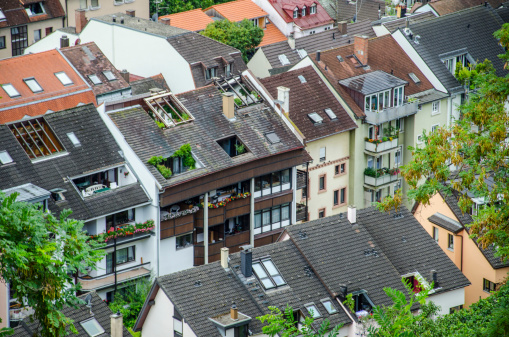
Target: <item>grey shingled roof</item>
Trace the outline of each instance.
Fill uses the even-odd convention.
[[[111,336],[111,322],[110,316],[112,313],[108,306],[95,292],[91,292],[92,298],[92,309],[90,309],[84,304],[80,304],[78,308],[66,307],[61,312],[67,317],[74,321],[74,325],[78,332],[77,335],[71,333],[70,335],[80,337],[89,337],[89,335],[83,328],[79,322],[85,321],[91,318],[95,318],[97,321],[105,331],[105,332],[99,336]],[[16,327],[12,336],[17,337],[32,337],[33,333],[37,331],[38,321],[30,322],[27,318],[26,324],[22,324]],[[131,335],[124,325],[122,337],[130,337]],[[84,300],[88,294],[85,294],[77,297],[81,299]],[[90,310],[92,310],[93,315],[90,314]]]
[[[211,85],[189,92],[181,94],[177,96],[181,102],[191,113],[195,117],[194,121],[174,128],[160,129],[145,111],[139,107],[134,107],[111,113],[109,115],[136,154],[146,165],[153,175],[163,187],[175,185],[205,175],[265,157],[292,150],[303,148],[302,144],[274,111],[262,103],[242,109],[242,113],[236,112],[236,120],[232,121],[227,120],[222,111],[222,96],[216,87]],[[151,165],[146,162],[153,156],[162,156],[166,158],[170,156],[183,145],[188,143],[192,144],[192,152],[205,167],[172,176],[167,180]],[[229,137],[236,134],[250,152],[232,158],[222,149],[217,140]],[[266,138],[265,133],[275,131],[281,142],[272,145]]]
[[[461,85],[448,70],[441,60],[440,55],[460,50],[465,48],[474,60],[481,62],[487,58],[492,62],[499,76],[504,76],[508,73],[504,69],[504,62],[497,56],[505,52],[493,36],[494,32],[501,28],[503,22],[498,13],[489,6],[474,7],[436,18],[410,24],[410,29],[413,33],[413,37],[420,36],[418,44],[410,40],[410,36],[405,36],[449,92],[456,92],[462,89]]]
[[[380,5],[381,11],[381,15],[385,15],[385,3],[380,0],[359,0],[357,7],[355,3],[347,0],[319,0],[320,4],[324,7],[329,15],[336,20],[338,19],[337,8],[339,9],[339,21],[345,20],[350,22],[358,10],[358,21],[363,20],[373,21],[378,20],[379,16],[378,11]]]
[[[112,213],[144,203],[150,200],[142,187],[137,183],[94,195],[83,199],[71,183],[67,181],[67,177],[73,177],[102,170],[106,168],[124,164],[125,160],[119,154],[120,149],[95,108],[92,104],[82,106],[45,115],[45,119],[67,151],[68,154],[33,163],[23,149],[9,129],[8,125],[0,125],[0,149],[8,151],[14,162],[6,165],[0,165],[0,190],[31,183],[49,191],[56,188],[65,189],[64,195],[67,200],[56,203],[50,197],[48,205],[50,210],[57,215],[64,209],[70,209],[74,212],[70,217],[81,220],[85,220]],[[81,142],[81,147],[74,147],[66,134],[72,131]]]
[[[463,226],[458,222],[438,212],[428,218],[429,221],[455,234],[463,230]]]
[[[284,41],[261,47],[261,49],[269,62],[272,68],[283,68],[278,56],[284,54],[288,59],[291,65],[298,63],[301,59],[297,51],[303,49],[309,54],[316,52],[318,50],[324,51],[353,43],[354,35],[365,35],[369,37],[376,37],[369,20],[364,20],[357,23],[352,23],[347,25],[347,35],[342,35],[336,28],[315,34],[302,37],[295,40],[295,50],[291,49],[287,41]]]
[[[417,14],[410,15],[404,18],[383,22],[382,25],[386,27],[386,28],[390,33],[394,32],[397,28],[404,28],[406,24],[406,20],[408,19],[410,23],[413,23],[430,19],[437,17],[430,11],[429,12],[419,13],[415,13]]]
[[[509,2],[505,2],[501,7],[497,9],[497,12],[504,22],[507,23],[509,22]]]
[[[408,84],[408,82],[397,77],[380,70],[370,72],[360,75],[341,80],[338,82],[342,85],[353,90],[361,93],[367,95],[386,90],[396,87],[401,86]]]

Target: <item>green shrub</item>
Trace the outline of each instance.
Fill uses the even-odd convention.
[[[167,166],[161,165],[157,165],[156,167],[161,174],[165,179],[167,179],[171,177],[172,173],[171,169],[166,167]]]

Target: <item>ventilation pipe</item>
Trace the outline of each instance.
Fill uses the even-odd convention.
[[[236,321],[237,319],[238,321],[238,309],[235,303],[236,302],[234,302],[231,307],[230,311],[231,319]]]
[[[241,251],[240,256],[241,254],[241,271],[243,275],[247,278],[252,276],[252,246],[250,245],[245,245],[240,247]]]
[[[228,263],[229,248],[225,247],[223,248],[221,248],[221,264],[222,268],[227,269],[229,268]]]
[[[354,205],[350,205],[348,206],[347,215],[348,220],[351,224],[355,224],[357,222],[356,215],[356,206]]]
[[[60,39],[60,48],[70,47],[69,46],[69,37],[68,39],[67,35],[63,35]]]

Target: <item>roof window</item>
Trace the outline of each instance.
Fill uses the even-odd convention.
[[[301,83],[306,83],[307,82],[304,76],[303,75],[299,75],[298,77]]]
[[[1,86],[11,99],[12,98],[13,98],[21,96],[17,90],[16,90],[12,84],[8,83],[8,84],[1,85]]]
[[[75,147],[77,147],[81,146],[81,144],[79,140],[75,134],[73,133],[75,132],[69,132],[71,133],[67,133],[68,138],[69,138]]]
[[[105,331],[95,318],[92,318],[81,322],[80,323],[83,328],[87,333],[90,337],[98,336],[104,333]]]
[[[1,9],[0,12],[0,21],[6,20],[6,18],[3,12],[2,11]]]
[[[71,85],[73,84],[73,82],[68,76],[65,72],[57,72],[59,73],[55,73],[55,75],[60,81],[64,86]]]
[[[298,49],[297,51],[301,59],[302,59],[308,55],[306,50],[304,49]]]
[[[344,62],[344,60],[341,55],[337,55],[337,58],[339,62]]]
[[[230,157],[234,157],[245,153],[248,152],[247,149],[237,136],[232,136],[227,138],[219,140],[217,142]]]
[[[279,55],[278,57],[280,61],[283,66],[291,64],[290,63],[290,62],[286,55],[284,54]]]
[[[192,115],[176,96],[170,92],[163,92],[144,99],[145,102],[151,111],[150,115],[156,122],[160,128],[171,127],[193,121],[195,119]]]
[[[411,79],[412,79],[415,84],[417,84],[421,82],[419,78],[413,73],[410,73],[408,74]]]
[[[337,119],[337,117],[333,111],[329,108],[327,108],[324,110],[328,117],[332,120]]]
[[[32,159],[46,157],[64,151],[64,149],[60,142],[47,123],[42,116],[38,118],[30,119],[8,125],[11,131],[31,160]]]
[[[286,283],[282,277],[280,273],[270,258],[257,262],[253,263],[252,267],[254,272],[256,276],[260,281],[265,289],[269,289],[274,288],[285,285]]]
[[[102,82],[97,75],[93,74],[89,75],[88,76],[90,80],[91,80],[94,85],[102,84]]]
[[[43,91],[42,87],[41,87],[35,79],[36,78],[27,78],[29,79],[24,79],[24,81],[31,90],[34,93],[38,93]]]
[[[113,73],[113,72],[108,70],[103,72],[104,76],[109,80],[107,81],[113,81],[117,79]]]
[[[27,12],[28,16],[40,15],[45,14],[45,11],[43,6],[41,2],[35,2],[37,3],[32,3],[26,6],[25,8],[26,12]]]
[[[333,314],[337,312],[337,310],[334,306],[331,300],[329,299],[322,299],[321,301],[324,307],[329,314]]]
[[[299,12],[298,7],[296,7],[293,12],[293,18],[298,18],[298,10]]]
[[[272,132],[265,134],[266,137],[271,144],[275,144],[280,142],[280,139],[275,132]]]
[[[317,318],[321,317],[321,315],[316,306],[314,303],[308,303],[310,304],[306,304],[305,306],[308,312],[313,318]]]
[[[5,164],[7,164],[13,162],[12,158],[6,150],[2,151],[0,151],[0,163]]]
[[[315,112],[308,114],[308,116],[312,121],[315,124],[321,124],[323,120],[324,119]]]

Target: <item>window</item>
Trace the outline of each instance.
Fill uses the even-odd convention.
[[[176,249],[178,250],[180,249],[189,247],[193,245],[193,233],[189,233],[184,235],[176,237]]]
[[[370,168],[374,168],[374,157],[372,156],[368,156],[367,161],[367,167]]]
[[[99,5],[99,0],[91,0],[91,7],[93,8],[97,8],[101,7]]]
[[[340,204],[345,204],[346,202],[346,187],[341,189],[340,190]]]
[[[0,49],[5,49],[6,47],[6,40],[5,36],[0,36]]]
[[[325,112],[331,120],[337,119],[337,117],[333,111],[329,108],[324,109]]]
[[[117,79],[113,73],[112,71],[108,70],[103,72],[104,76],[106,77],[108,81],[113,81]]]
[[[486,279],[483,279],[483,291],[490,292],[496,291],[497,285],[497,284]]]
[[[45,34],[46,36],[50,35],[53,31],[53,27],[48,27],[46,28],[45,29]]]
[[[325,190],[325,175],[323,175],[319,177],[319,191],[321,191]]]
[[[298,18],[298,8],[295,8],[293,12],[293,18]]]
[[[334,176],[335,175],[339,175],[340,173],[340,165],[336,165],[335,168]]]
[[[395,152],[395,166],[400,166],[402,163],[402,147],[398,147],[400,148]]]
[[[34,30],[34,42],[36,42],[40,40],[41,38],[41,29],[36,29],[38,30]]]
[[[45,11],[43,6],[41,2],[36,2],[38,3],[34,3],[30,4],[26,7],[25,8],[26,11],[29,16],[40,15],[45,14]]]
[[[230,157],[234,157],[245,153],[248,152],[247,149],[237,136],[232,136],[227,138],[219,140],[217,142]]]
[[[423,144],[423,135],[421,134],[422,135],[418,135],[417,138],[417,144]]]
[[[319,149],[320,153],[320,161],[325,161],[326,159],[326,149],[327,148],[323,147]]]
[[[269,141],[271,144],[275,144],[280,142],[280,139],[275,132],[269,132],[271,133],[266,133],[265,136]]]
[[[317,8],[316,4],[313,4],[310,8],[310,14],[316,14]]]
[[[183,335],[183,327],[182,320],[179,319],[174,317],[173,319],[173,323],[174,335],[179,337]]]
[[[58,72],[60,73],[55,73],[55,75],[60,81],[64,86],[71,85],[73,84],[73,82],[68,76],[65,72]]]
[[[135,246],[125,247],[127,248],[117,249],[116,252],[116,265],[118,265],[130,262],[135,261]],[[106,259],[106,273],[112,273],[114,272],[114,268],[113,263],[115,252],[111,252],[107,254]]]
[[[305,306],[309,314],[314,318],[322,317],[316,306],[314,303],[309,303],[311,304],[306,304]]]
[[[80,322],[80,324],[90,337],[98,336],[103,334],[105,331],[95,318],[93,318]]]
[[[285,169],[285,170],[273,172],[273,173],[258,177],[255,178],[255,188],[254,197],[256,198],[291,189],[291,169]]]
[[[233,65],[234,64],[231,63],[227,64],[224,68],[224,72],[226,77],[229,77],[230,76],[232,71]]]
[[[306,14],[306,6],[303,6],[301,13],[301,15],[303,18]]]
[[[42,87],[41,87],[35,79],[36,78],[30,78],[28,79],[24,79],[24,81],[31,90],[34,93],[38,93],[43,91]]]
[[[403,104],[404,92],[403,87],[398,87],[400,88],[394,88],[394,98],[393,105],[396,106],[400,106]]]
[[[445,65],[449,72],[454,75],[457,65],[457,63],[460,63],[463,67],[467,67],[468,65],[468,59],[467,54],[464,54],[443,60],[442,61]]]
[[[324,209],[319,209],[318,216],[318,218],[324,218],[325,216],[325,209],[323,208]]]
[[[458,312],[463,309],[463,305],[459,305],[459,306],[452,307],[449,309],[450,313],[451,314],[455,312]]]
[[[80,147],[81,145],[80,141],[74,133],[75,132],[69,132],[71,133],[67,133],[68,138],[69,138],[75,147]]]
[[[321,124],[323,120],[323,118],[315,112],[308,114],[308,116],[314,124]]]
[[[291,64],[290,63],[290,62],[286,55],[284,54],[280,54],[282,55],[278,55],[278,58],[280,62],[283,66]]]
[[[448,249],[450,250],[454,250],[454,236],[452,234],[448,234]]]
[[[333,193],[333,205],[335,206],[339,205],[339,190],[334,190]]]
[[[321,301],[324,307],[329,314],[333,314],[337,312],[337,310],[330,299],[322,299]]]
[[[88,7],[87,0],[81,0],[79,1],[80,5],[80,9],[88,9]]]
[[[285,285],[286,283],[282,277],[280,273],[271,259],[265,259],[258,262],[254,262],[252,266],[254,272],[256,276],[262,284],[265,289],[269,289]]]
[[[437,102],[432,102],[432,115],[435,115],[440,113],[440,101],[435,101]]]
[[[88,76],[88,77],[93,84],[95,85],[102,84],[102,82],[97,75],[93,74],[89,75]]]
[[[255,225],[254,234],[259,234],[263,232],[267,232],[284,227],[290,224],[290,204],[285,204],[278,206],[276,206],[259,211],[255,212]]]
[[[376,169],[381,169],[383,166],[383,157],[377,157],[376,160]]]
[[[439,124],[436,124],[431,126],[431,131],[432,133],[436,132],[439,127]]]
[[[374,306],[374,305],[368,296],[366,291],[365,290],[361,290],[361,291],[353,293],[352,294],[352,298],[354,301],[354,312],[364,311],[368,312],[372,312],[371,311]]]
[[[216,77],[217,68],[215,67],[211,68],[207,68],[205,72],[206,80],[210,80],[215,77]]]
[[[342,174],[346,172],[346,165],[347,164],[343,163],[341,164],[340,165],[340,173]]]
[[[385,90],[387,91],[377,93],[367,96],[365,96],[365,108],[364,106],[365,111],[372,111],[374,112],[381,111],[385,108],[390,107],[390,90]]]
[[[12,84],[9,83],[7,84],[2,85],[2,87],[4,90],[8,95],[8,96],[12,98],[21,96],[17,90],[16,90]]]
[[[308,55],[307,51],[304,49],[297,49],[298,54],[301,59],[302,59]]]
[[[11,28],[11,40],[12,52],[12,56],[16,56],[24,54],[23,53],[25,48],[28,47],[28,42],[27,27],[26,25],[24,26],[20,26]]]
[[[434,226],[433,227],[433,238],[438,244],[439,238],[439,228]]]
[[[0,163],[5,164],[7,164],[13,162],[13,161],[8,152],[4,150],[5,151],[0,151]]]
[[[400,131],[398,132],[403,132],[404,130],[404,119],[400,118],[401,119],[396,119],[396,129]]]

